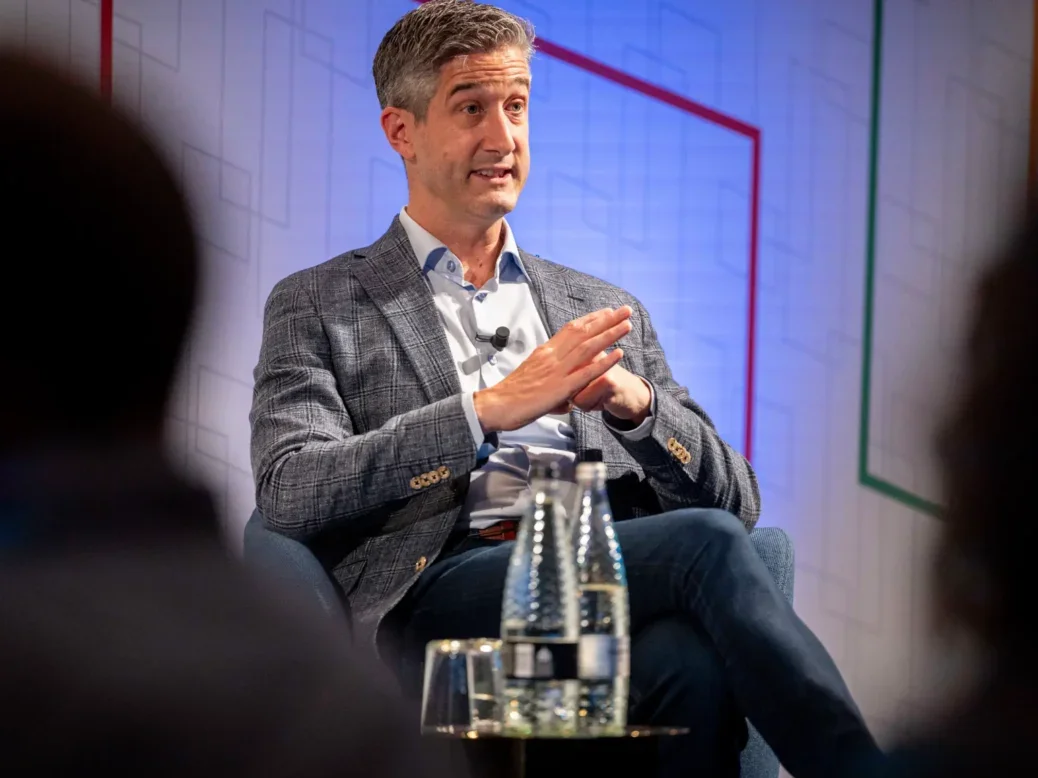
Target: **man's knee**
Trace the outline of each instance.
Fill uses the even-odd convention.
[[[725,547],[748,543],[748,534],[742,522],[732,513],[719,509],[681,509],[665,514],[672,526],[675,540],[686,539],[693,539],[698,543],[719,544]]]

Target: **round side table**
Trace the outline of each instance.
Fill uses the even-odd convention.
[[[632,776],[652,774],[656,757],[657,738],[688,734],[688,728],[664,726],[628,725],[622,734],[596,735],[585,733],[565,735],[531,733],[525,735],[451,727],[423,728],[423,735],[461,741],[467,767],[474,776],[553,778]]]

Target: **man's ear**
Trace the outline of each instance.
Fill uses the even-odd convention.
[[[415,158],[414,137],[416,122],[414,115],[409,111],[399,108],[390,106],[383,109],[380,118],[381,126],[390,145],[406,162],[413,162]]]

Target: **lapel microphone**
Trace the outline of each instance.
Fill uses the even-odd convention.
[[[490,343],[495,350],[500,351],[504,349],[508,344],[510,333],[509,328],[501,326],[497,328],[494,334],[489,336],[476,333],[475,340],[479,342]]]

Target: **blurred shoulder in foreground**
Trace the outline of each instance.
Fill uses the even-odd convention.
[[[148,451],[70,452],[26,466],[5,469],[2,494],[5,541],[0,560],[0,694],[7,711],[0,733],[1,761],[16,774],[72,774],[95,768],[115,774],[216,776],[249,775],[329,777],[356,774],[399,778],[443,774],[418,738],[417,718],[377,678],[372,665],[354,653],[344,632],[302,604],[287,603],[227,556],[220,544],[209,496],[181,481]]]
[[[1035,569],[1038,546],[1038,525],[1035,521],[1038,425],[1038,217],[1033,211],[1020,231],[979,282],[971,315],[969,338],[963,357],[965,379],[941,432],[938,445],[946,503],[934,573],[938,625],[949,635],[973,647],[977,660],[976,681],[964,696],[892,755],[891,776],[978,778],[989,776],[1035,774],[1038,752],[1033,735],[1038,731],[1038,639],[1033,616],[1038,585]]]
[[[0,692],[6,713],[0,731],[0,763],[16,775],[76,773],[98,768],[111,774],[169,775],[414,776],[445,774],[418,736],[417,717],[380,683],[368,658],[355,655],[342,630],[301,605],[278,604],[272,590],[224,552],[210,496],[180,476],[164,457],[162,435],[169,392],[196,301],[200,254],[187,200],[155,142],[117,110],[42,61],[0,51],[0,180],[6,196],[0,219],[5,246],[6,299],[0,310],[4,379],[0,384]]]

